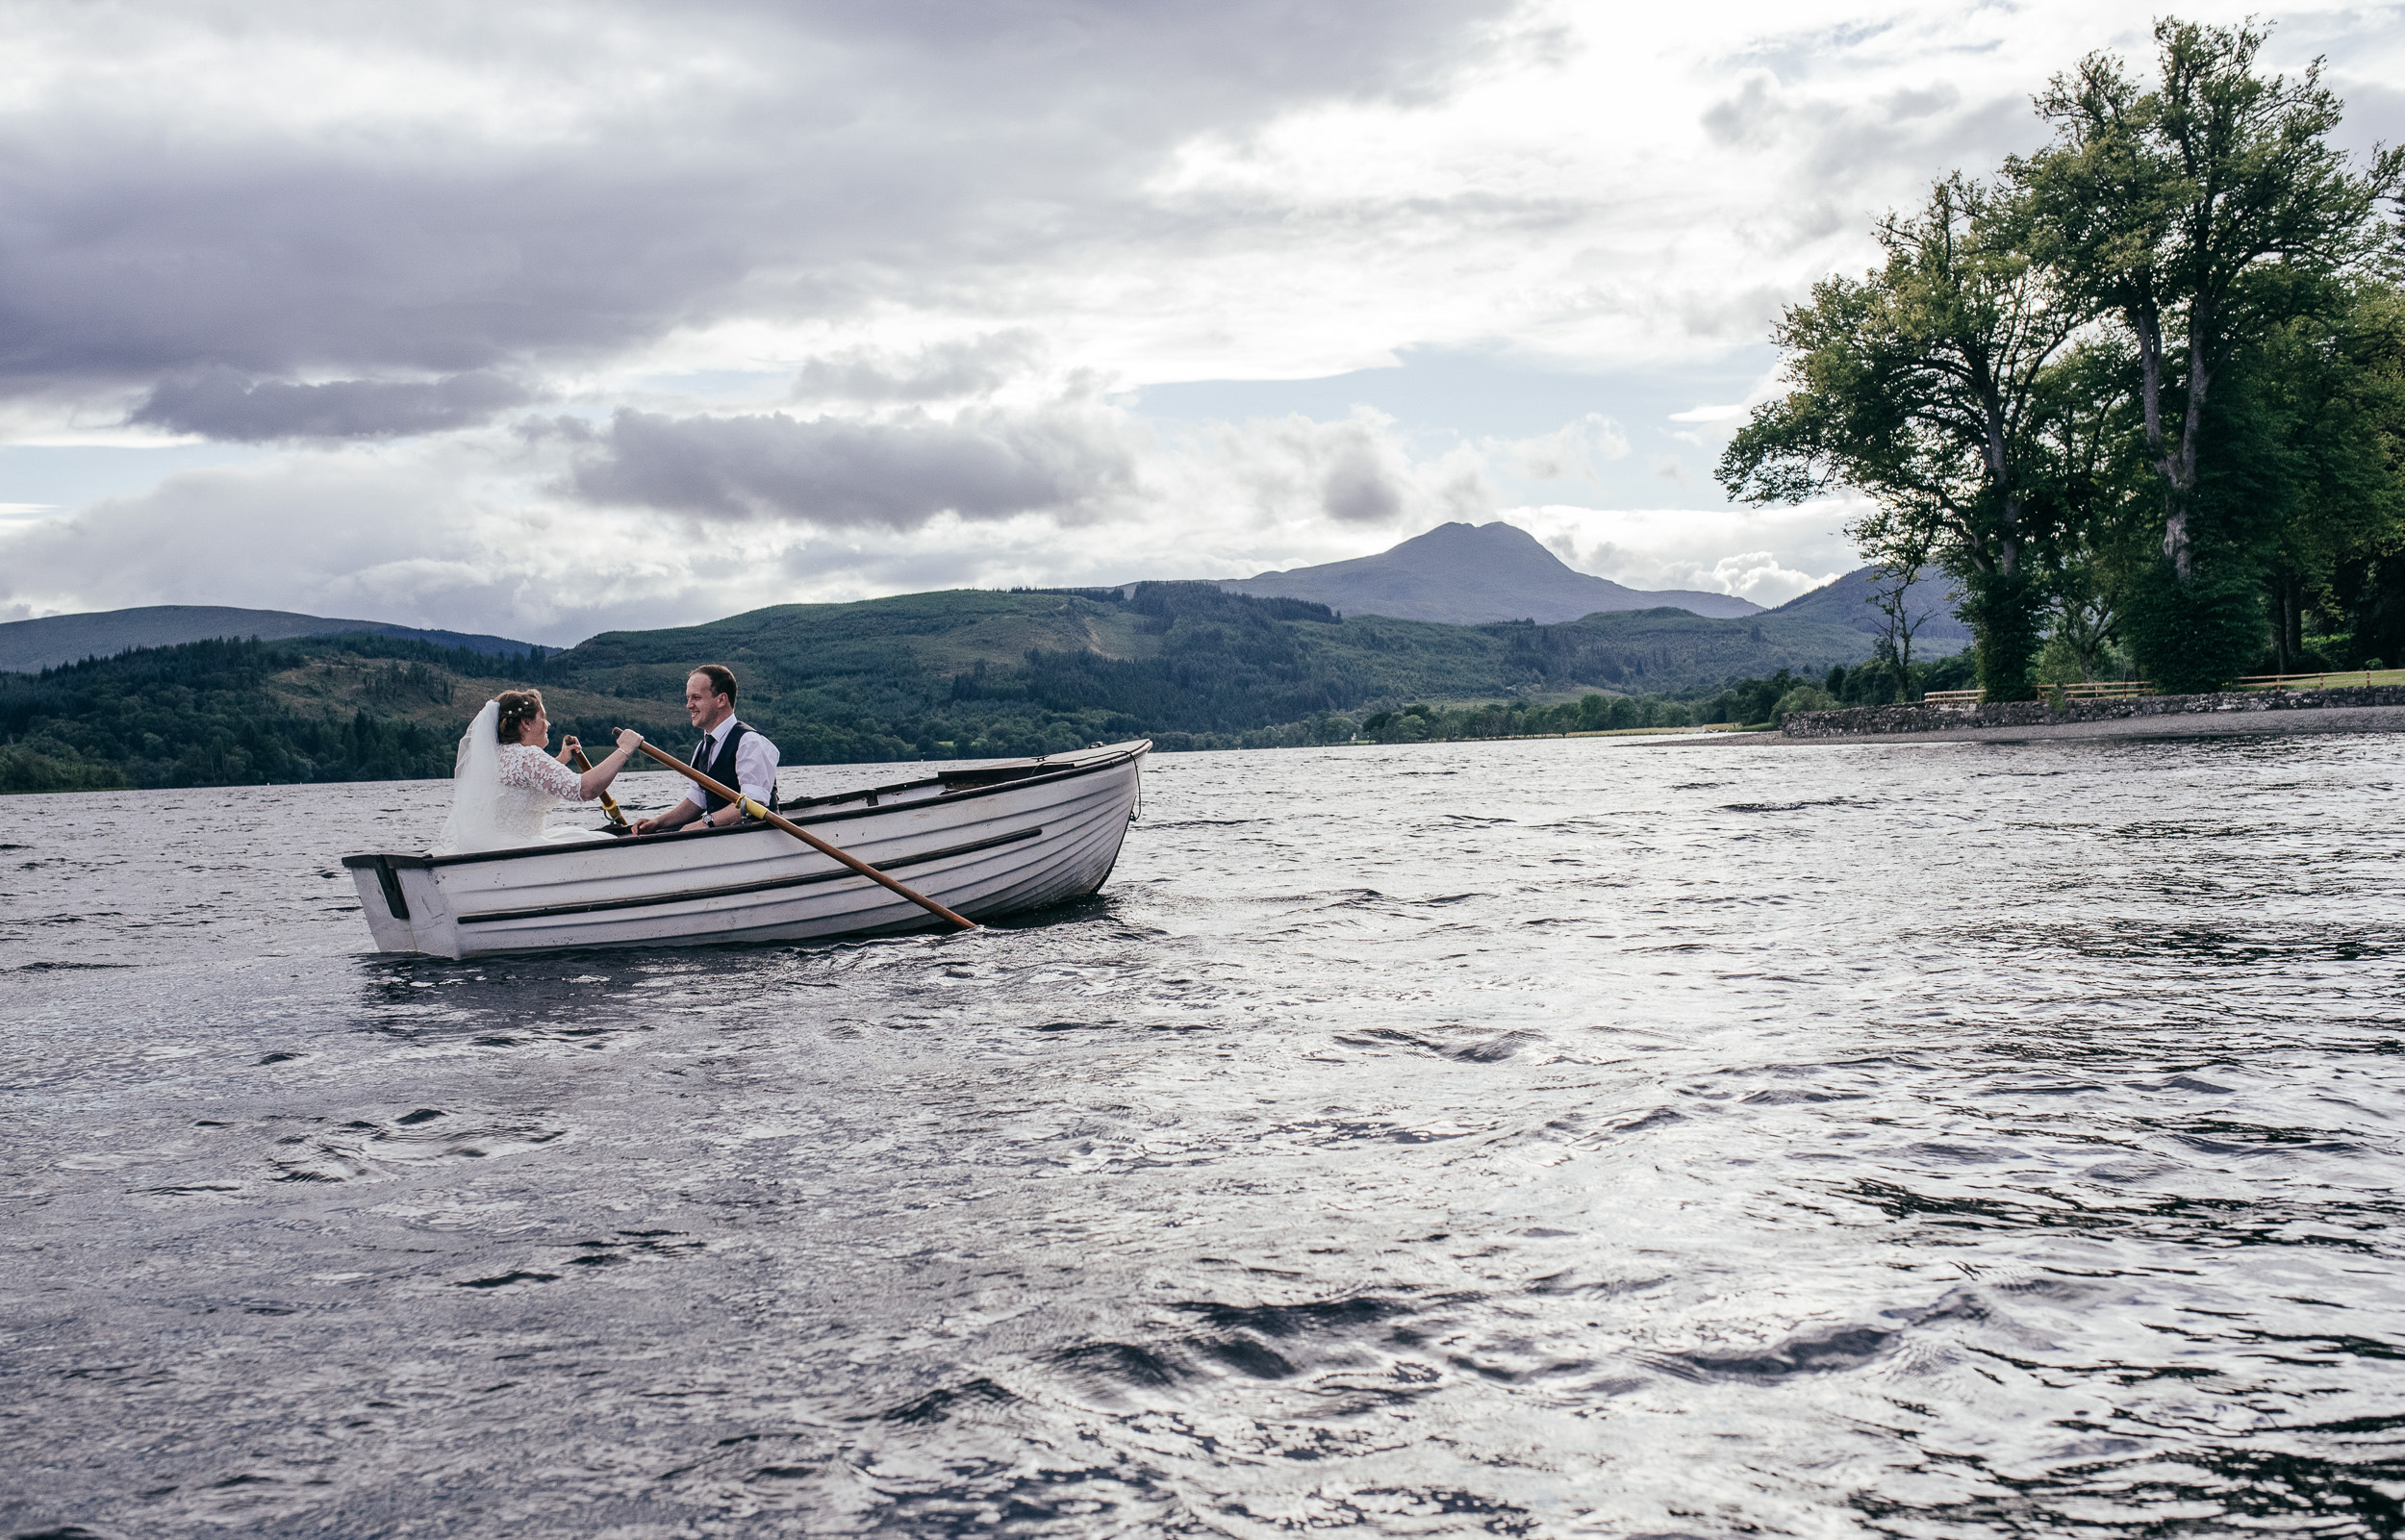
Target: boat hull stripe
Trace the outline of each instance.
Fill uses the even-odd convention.
[[[654,895],[459,915],[456,922],[463,926],[665,905],[860,878],[857,872],[841,867],[831,871]],[[890,871],[1034,839],[1044,834],[1041,826],[877,863],[870,863],[879,871]]]

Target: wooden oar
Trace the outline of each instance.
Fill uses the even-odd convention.
[[[598,795],[598,799],[611,824],[614,833],[632,834],[631,825],[607,791],[603,790]],[[594,768],[580,745],[571,750],[571,762],[578,770],[588,772]]]
[[[975,922],[823,840],[748,797],[715,781],[691,766],[646,743],[640,745],[640,751],[670,770],[673,770],[716,796],[740,805],[747,815],[772,824],[831,858],[915,903],[964,931],[978,928]]]

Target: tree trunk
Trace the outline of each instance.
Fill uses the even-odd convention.
[[[2174,457],[2165,451],[2162,405],[2163,378],[2163,348],[2160,319],[2150,309],[2139,308],[2130,316],[2139,343],[2140,373],[2140,402],[2144,440],[2156,472],[2164,478],[2164,554],[2173,564],[2177,579],[2185,583],[2190,571],[2188,511]]]
[[[2189,322],[2187,386],[2180,442],[2176,449],[2159,453],[2158,467],[2167,482],[2164,552],[2172,564],[2176,580],[2185,587],[2192,575],[2192,547],[2189,520],[2196,482],[2201,416],[2209,385],[2203,351],[2208,314],[2201,301],[2191,305]]]
[[[2171,562],[2176,579],[2184,585],[2191,575],[2190,548],[2188,531],[2188,510],[2181,489],[2174,483],[2166,487],[2164,553]]]
[[[2140,311],[2133,317],[2139,343],[2141,374],[2141,405],[2144,434],[2149,452],[2160,456],[2162,445],[2161,396],[2162,346],[2159,321],[2151,313]]]

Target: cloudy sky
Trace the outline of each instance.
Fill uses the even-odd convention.
[[[1981,172],[2038,139],[2028,95],[2088,49],[2143,53],[2151,12],[2113,0],[1905,7],[1812,0],[1760,6],[966,0],[648,4],[47,3],[11,5],[0,89],[0,619],[161,602],[261,606],[570,642],[603,627],[684,623],[760,605],[939,588],[1232,575],[1375,551],[1444,519],[1512,519],[1603,576],[1782,600],[1850,566],[1838,508],[1733,510],[1709,475],[1730,427],[1771,385],[1766,323],[1818,275],[1866,265],[1868,221],[1954,165]],[[2273,64],[2326,55],[2357,146],[2404,136],[2405,7],[2274,11]]]

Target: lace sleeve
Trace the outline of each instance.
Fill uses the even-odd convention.
[[[547,792],[568,801],[581,801],[581,776],[539,748],[519,745],[509,746],[500,758],[499,780],[504,787]]]

